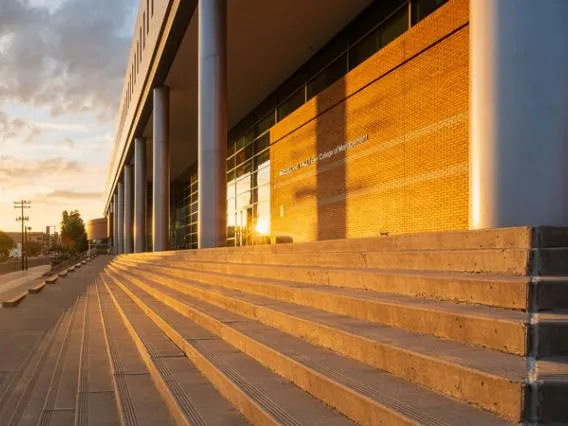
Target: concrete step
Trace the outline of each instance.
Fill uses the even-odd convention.
[[[529,310],[531,279],[527,277],[461,273],[362,268],[346,268],[311,266],[269,265],[254,263],[231,263],[212,261],[203,261],[198,258],[189,262],[182,262],[172,258],[140,260],[135,261],[127,257],[116,262],[126,262],[130,265],[148,265],[167,266],[198,271],[208,271],[229,274],[235,274],[250,277],[283,280],[313,285],[326,285],[336,287],[353,288],[440,300],[444,300],[512,309]],[[554,295],[548,296],[546,286],[551,285],[546,280],[538,285],[541,296],[538,300],[545,306],[555,306],[551,302],[558,297],[558,293],[568,298],[568,287],[556,289]]]
[[[197,259],[233,263],[250,263],[272,265],[316,266],[327,267],[401,269],[420,271],[437,271],[500,274],[515,275],[526,275],[530,273],[531,249],[505,249],[457,250],[413,250],[345,252],[325,253],[254,253],[232,252],[220,253],[204,251],[181,253],[175,258],[179,261],[188,261]],[[135,259],[143,257],[134,256]]]
[[[4,401],[3,407],[0,411],[0,418],[8,424],[35,425],[40,418],[46,397],[49,392],[49,387],[53,374],[58,364],[59,356],[69,338],[70,331],[76,315],[78,301],[73,306],[65,311],[55,326],[48,333],[48,338],[43,340],[37,352],[32,355],[26,366],[24,366],[18,379],[10,390],[10,394]]]
[[[502,420],[487,413],[412,384],[359,362],[346,358],[276,329],[175,291],[133,281],[127,276],[110,271],[110,277],[151,317],[165,329],[172,328],[172,319],[175,311],[219,336],[239,350],[247,354],[304,390],[360,424],[398,423],[442,424],[504,424]],[[521,413],[515,413],[517,419]]]
[[[189,425],[244,425],[249,423],[219,393],[212,385],[187,358],[184,354],[122,291],[115,286],[107,284],[103,276],[102,280],[110,296],[152,377],[161,396],[178,424]]]
[[[75,409],[79,368],[79,364],[81,352],[81,344],[83,335],[85,318],[87,305],[86,296],[81,296],[78,301],[70,327],[65,339],[60,349],[43,406],[39,420],[37,424],[43,426],[51,425],[62,426],[68,425],[73,426],[75,422]]]
[[[97,284],[97,293],[101,311],[107,352],[110,360],[114,390],[117,397],[118,410],[121,424],[146,426],[161,425],[174,425],[175,423],[154,385],[148,369],[139,355],[137,349],[113,304],[109,294],[104,285]]]
[[[108,282],[130,297],[145,313],[187,356],[201,372],[223,395],[236,408],[253,424],[283,424],[298,425],[303,424],[342,425],[353,424],[345,418],[295,387],[255,361],[226,343],[216,335],[170,310],[149,295],[141,295],[150,305],[146,305],[130,291],[128,286],[118,283],[109,277]],[[165,312],[155,311],[156,305],[165,308]]]
[[[111,366],[107,351],[101,312],[96,287],[93,283],[87,288],[86,313],[83,325],[83,331],[81,343],[75,411],[75,425],[79,426],[96,425],[117,425],[121,422],[117,406],[117,397],[113,383]]]
[[[187,281],[176,285],[167,285],[176,291],[265,324],[306,340],[311,343],[331,350],[414,383],[509,417],[522,410],[526,378],[526,362],[523,358],[499,352],[479,349],[427,336],[418,335],[404,330],[388,327],[275,300],[227,289]],[[148,275],[132,271],[120,273],[119,277],[141,285],[146,283],[163,292],[161,284]],[[497,400],[494,395],[501,395]]]
[[[331,240],[267,245],[251,245],[239,247],[230,247],[183,251],[184,256],[198,256],[209,253],[303,253],[326,253],[375,251],[416,250],[451,250],[518,249],[568,247],[568,232],[566,228],[544,227],[533,228],[527,227],[512,227],[508,228],[456,231],[432,232],[405,234],[349,239],[339,239]],[[157,253],[143,253],[142,256],[152,256]]]
[[[519,355],[526,355],[531,351],[535,356],[558,355],[566,353],[567,346],[563,337],[568,331],[567,315],[540,314],[539,317],[548,321],[539,323],[538,327],[530,323],[530,315],[519,311],[503,310],[485,307],[428,300],[361,290],[319,286],[311,287],[302,284],[206,272],[194,271],[178,268],[143,265],[139,265],[137,269],[163,283],[182,284],[186,280],[234,289],[283,301],[311,307],[325,311],[408,330],[417,333],[431,335],[463,343],[485,347]],[[108,266],[129,270],[122,259]],[[546,338],[532,340],[534,333]],[[537,347],[532,347],[533,341]]]

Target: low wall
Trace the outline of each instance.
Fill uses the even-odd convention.
[[[21,270],[21,259],[16,260],[18,261],[14,261],[4,262],[0,263],[0,275],[1,275]],[[43,265],[50,264],[50,259],[47,257],[42,257],[40,258],[36,258],[28,259],[28,268],[30,268]]]

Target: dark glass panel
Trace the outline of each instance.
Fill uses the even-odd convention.
[[[411,8],[412,20],[412,25],[414,25],[429,15],[442,5],[448,1],[446,0],[412,0]]]
[[[347,73],[347,54],[343,54],[312,80],[307,84],[307,98],[310,99],[315,96]]]
[[[269,150],[266,150],[256,156],[255,161],[255,170],[261,168],[264,164],[269,162],[270,158]]]
[[[247,160],[252,158],[253,157],[253,153],[254,145],[252,144],[250,144],[246,146],[244,150],[244,158]]]
[[[303,86],[298,90],[289,98],[278,107],[278,121],[282,120],[285,117],[305,103],[305,97],[304,88]]]
[[[392,41],[405,32],[408,28],[408,7],[404,7],[400,10],[381,26],[381,47],[385,46]]]
[[[243,150],[241,150],[237,152],[235,158],[235,165],[237,166],[243,163],[246,159],[245,151]]]
[[[298,70],[287,80],[277,89],[278,95],[278,102],[280,103],[286,100],[294,93],[303,86],[309,77],[308,73],[305,66],[303,66]]]
[[[269,111],[271,112],[264,117],[264,118],[257,122],[255,126],[254,127],[254,133],[255,137],[257,137],[261,135],[271,128],[275,123],[275,115],[273,111]]]
[[[384,21],[388,16],[403,4],[408,2],[408,0],[376,0],[365,10],[349,25],[350,29],[350,44],[352,45],[366,35],[378,25]]]
[[[229,137],[229,139],[230,143],[229,143],[227,155],[231,155],[234,154],[236,146],[233,139]]]
[[[363,62],[399,35],[405,32],[408,27],[408,8],[404,6],[378,27],[352,47],[349,54],[350,70]]]
[[[308,65],[310,77],[316,74],[332,62],[339,56],[347,50],[348,46],[348,31],[343,30],[338,34],[308,61]]]
[[[269,145],[270,143],[270,137],[269,133],[266,133],[266,134],[262,136],[255,141],[255,150],[254,148],[255,153],[258,153],[265,150]]]
[[[229,171],[235,167],[235,157],[232,157],[228,159],[226,163],[227,163],[227,171]]]

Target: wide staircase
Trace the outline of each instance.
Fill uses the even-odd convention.
[[[43,375],[23,374],[0,394],[0,418],[11,424],[231,425],[236,424],[339,425],[423,424],[428,425],[568,424],[568,230],[551,228],[512,228],[495,230],[388,236],[380,238],[123,255],[101,264],[103,270],[56,323],[33,357],[41,357]]]

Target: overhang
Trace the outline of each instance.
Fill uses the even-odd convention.
[[[366,7],[372,0],[295,0],[277,1],[255,0],[228,1],[228,53],[227,62],[229,128],[237,123]],[[126,114],[132,118],[122,126],[122,134],[115,142],[115,161],[109,174],[105,204],[105,209],[109,207],[112,194],[118,178],[117,173],[126,161],[130,161],[129,154],[132,139],[142,133],[150,141],[152,134],[151,87],[164,84],[171,88],[170,116],[171,178],[175,179],[196,159],[197,149],[197,41],[198,15],[195,8],[173,2],[168,10],[169,16],[165,16],[161,37],[156,44],[152,63],[148,64],[148,76],[138,94],[138,101],[131,101],[129,109],[137,108],[137,113]],[[151,148],[147,159],[151,162]]]

